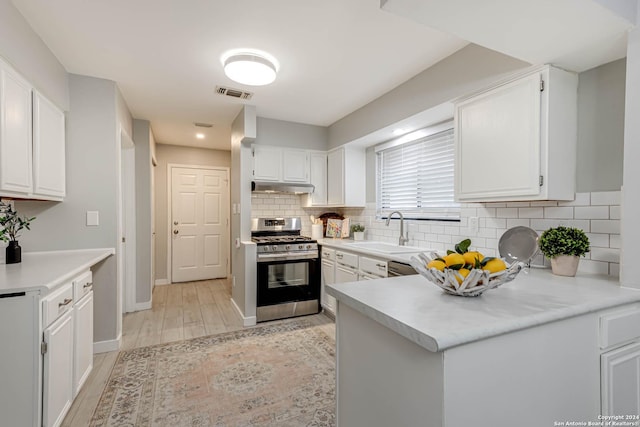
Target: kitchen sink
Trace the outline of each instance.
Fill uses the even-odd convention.
[[[383,242],[373,241],[365,241],[363,242],[349,243],[348,246],[360,249],[367,250],[389,254],[412,253],[420,252],[425,251],[425,248],[416,247],[408,246],[401,246],[387,243]]]

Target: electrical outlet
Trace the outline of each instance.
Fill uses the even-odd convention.
[[[469,217],[468,222],[468,226],[471,231],[475,233],[478,233],[479,229],[479,221],[478,217]]]

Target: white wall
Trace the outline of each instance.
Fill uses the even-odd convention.
[[[136,233],[136,304],[142,304],[151,302],[153,285],[152,280],[151,245],[152,225],[153,221],[152,214],[152,197],[151,193],[152,181],[151,147],[153,143],[153,136],[149,121],[135,119],[133,123],[133,131],[132,138],[134,142],[135,155]]]
[[[170,214],[168,210],[167,187],[168,183],[167,172],[169,163],[191,165],[231,167],[231,155],[230,151],[215,150],[199,148],[159,144],[156,147],[156,157],[158,164],[154,169],[155,219],[154,217],[156,237],[155,242],[155,276],[157,281],[164,282],[171,279],[167,277],[167,233],[169,233],[168,224]]]
[[[16,201],[16,207],[19,212],[37,217],[32,226],[32,230],[22,235],[21,242],[24,251],[36,251],[107,247],[118,248],[117,225],[117,186],[118,180],[117,163],[120,151],[118,129],[118,116],[129,114],[121,109],[122,103],[118,101],[119,94],[115,82],[84,76],[70,75],[70,110],[67,116],[66,176],[67,194],[64,202]],[[121,332],[120,296],[117,287],[116,255],[108,258],[94,270],[95,313],[94,338],[95,342],[115,340]],[[99,212],[100,224],[92,227],[86,226],[86,212],[90,210]]]
[[[328,127],[324,127],[298,123],[257,117],[257,131],[255,143],[267,145],[288,147],[315,150],[327,150],[328,144]]]
[[[623,177],[622,171],[624,144],[625,88],[626,60],[622,59],[592,69],[579,74],[578,97],[578,126],[576,192],[617,190],[621,188]]]
[[[622,203],[622,245],[621,282],[623,286],[640,288],[640,281],[637,274],[636,255],[638,243],[640,240],[640,190],[640,169],[638,165],[640,158],[640,109],[640,27],[629,31],[628,40],[626,83],[624,149],[624,161]],[[640,22],[640,7],[637,12],[637,22]]]
[[[10,0],[0,0],[0,55],[29,80],[40,92],[65,111],[69,111],[69,92],[68,75],[66,70],[31,27]]]

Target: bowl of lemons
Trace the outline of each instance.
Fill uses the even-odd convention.
[[[454,250],[448,250],[446,255],[440,255],[434,252],[426,253],[421,253],[416,256],[411,257],[410,263],[417,272],[428,280],[441,288],[447,293],[453,295],[471,297],[478,296],[486,291],[497,287],[514,279],[525,265],[521,262],[507,263],[502,258],[488,257],[477,251],[470,251],[471,240],[467,239],[456,244]]]

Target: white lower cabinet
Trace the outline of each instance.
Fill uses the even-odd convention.
[[[322,259],[322,270],[321,293],[321,304],[324,309],[335,315],[335,310],[336,302],[335,298],[331,296],[326,293],[326,286],[331,285],[335,283],[335,262],[331,260]]]
[[[73,400],[73,359],[72,354],[74,330],[73,311],[68,311],[52,324],[44,330],[44,342],[46,346],[43,362],[43,427],[56,427],[60,425],[69,409]]]
[[[600,317],[600,346],[603,352],[600,357],[601,367],[601,415],[640,415],[640,305],[631,305],[605,314]]]
[[[87,270],[70,282],[65,282],[43,296],[37,291],[0,294],[0,377],[2,381],[0,388],[0,425],[27,427],[56,427],[61,425],[75,397],[91,371],[93,364],[93,294],[91,286],[91,272]]]

